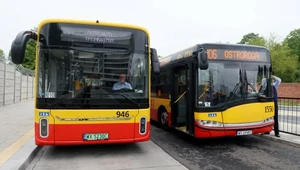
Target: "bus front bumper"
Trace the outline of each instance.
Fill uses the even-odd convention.
[[[40,146],[47,145],[80,145],[103,144],[126,143],[142,142],[150,140],[150,123],[149,120],[146,124],[146,129],[147,129],[145,134],[140,134],[139,127],[140,123],[134,123],[112,124],[58,124],[60,125],[49,124],[48,136],[43,139],[40,135],[40,126],[37,122],[35,125],[35,141],[36,145]],[[85,140],[84,137],[85,134],[98,134],[100,133],[108,133],[108,139],[102,140]]]
[[[270,123],[265,125],[253,127],[237,127],[233,129],[219,128],[208,128],[197,125],[194,126],[194,133],[196,138],[208,138],[221,137],[240,136],[256,134],[271,132],[273,129],[273,124],[275,123]]]

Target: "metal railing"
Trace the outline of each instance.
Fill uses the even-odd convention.
[[[279,129],[281,132],[290,133],[288,134],[299,135],[300,137],[300,98],[291,98],[279,97],[278,100],[278,113]]]

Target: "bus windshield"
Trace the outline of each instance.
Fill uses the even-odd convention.
[[[38,64],[37,68],[39,79],[37,86],[37,107],[54,109],[57,108],[138,108],[147,108],[149,104],[148,79],[148,57],[147,52],[144,47],[146,46],[146,41],[139,42],[134,40],[145,40],[147,35],[139,34],[139,38],[134,37],[138,35],[128,31],[120,32],[103,31],[97,32],[97,28],[87,30],[84,28],[76,29],[72,31],[73,27],[58,27],[57,25],[53,27],[62,31],[56,31],[52,30],[54,34],[46,30],[41,31],[42,35],[45,39],[40,41],[39,47]],[[119,82],[121,77],[125,77],[125,84]],[[126,89],[116,89],[115,86],[124,87]],[[144,43],[142,48],[135,43]],[[90,37],[84,34],[94,34]],[[57,36],[58,32],[62,34]]]
[[[237,102],[244,100],[257,99],[258,93],[257,84],[261,79],[258,73],[258,63],[240,62],[233,62],[224,61],[220,62],[210,62],[208,70],[202,70],[198,69],[197,78],[198,76],[197,87],[197,107],[221,107],[228,102],[232,103]],[[247,79],[246,77],[247,82],[240,82],[240,69],[242,73],[246,73]]]

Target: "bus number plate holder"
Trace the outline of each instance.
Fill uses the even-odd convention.
[[[252,130],[247,130],[245,131],[237,131],[236,135],[238,136],[251,135],[252,134]]]
[[[84,140],[107,140],[109,137],[108,133],[98,133],[96,134],[84,134],[83,137]]]

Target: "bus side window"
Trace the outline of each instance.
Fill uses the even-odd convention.
[[[179,71],[176,76],[177,78],[177,95],[179,95],[179,96],[183,93],[185,92],[186,88],[186,77],[185,70],[183,69]]]
[[[161,72],[159,76],[158,85],[157,91],[160,90],[161,92],[161,96],[162,98],[166,98],[166,95],[165,97],[166,93],[165,90],[166,82],[166,78],[167,80],[166,74],[165,72]]]
[[[158,87],[157,89],[158,85],[158,75],[152,75],[151,78],[151,92],[152,96],[155,95],[153,96],[157,96]]]

